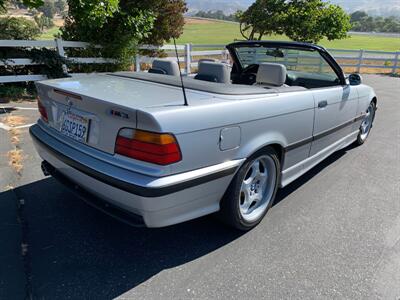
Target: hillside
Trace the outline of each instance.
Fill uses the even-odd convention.
[[[255,0],[232,0],[234,1],[226,0],[186,0],[189,9],[188,14],[196,13],[198,11],[221,10],[227,15],[234,13],[238,10],[244,10],[252,4]]]
[[[353,12],[358,10],[362,10],[366,12],[371,15],[378,16],[387,16],[396,15],[400,16],[400,0],[386,0],[382,1],[366,0],[332,0],[331,2],[342,6],[345,10],[349,12]]]
[[[357,10],[362,10],[371,15],[380,15],[384,16],[395,15],[400,15],[400,0],[386,0],[382,1],[368,0],[330,0],[329,2],[340,5],[348,12],[353,12]],[[206,11],[209,10],[222,10],[226,14],[230,14],[239,9],[244,10],[255,1],[253,0],[236,0],[232,1],[228,0],[186,0],[189,8],[189,13],[194,13],[200,10]]]

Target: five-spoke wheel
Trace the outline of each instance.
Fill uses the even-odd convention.
[[[280,171],[280,163],[276,152],[271,146],[259,151],[246,161],[246,162],[240,169],[236,175],[221,202],[221,214],[226,222],[241,230],[249,230],[259,223],[273,203],[278,186]]]
[[[376,107],[375,102],[371,102],[366,112],[366,114],[360,127],[360,131],[358,136],[357,139],[357,144],[361,145],[362,144],[366,141],[369,135],[372,128],[373,123],[375,116]]]
[[[268,155],[264,155],[254,160],[252,164],[248,166],[245,177],[243,178],[239,196],[239,200],[240,213],[245,220],[250,222],[257,219],[263,212],[271,200],[271,197],[274,191],[276,179],[275,164],[274,160]]]

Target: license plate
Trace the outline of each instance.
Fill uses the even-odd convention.
[[[63,119],[61,127],[61,133],[76,140],[80,142],[86,142],[87,140],[88,133],[89,127],[89,119],[79,115],[72,113],[66,113],[63,118]]]

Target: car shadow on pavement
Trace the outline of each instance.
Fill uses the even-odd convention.
[[[28,226],[27,230],[31,277],[31,288],[34,293],[34,298],[57,299],[110,299],[121,295],[160,272],[192,261],[222,247],[243,234],[222,225],[212,217],[207,217],[165,228],[157,229],[135,228],[124,224],[94,209],[86,204],[52,178],[47,178],[21,187],[16,190],[18,196],[25,199],[25,205],[23,216]]]
[[[295,191],[300,187],[317,175],[324,169],[338,160],[348,152],[356,147],[355,144],[349,146],[336,152],[330,156],[313,168],[307,172],[299,178],[282,189],[278,190],[274,204],[276,205],[283,200],[289,195]]]
[[[166,228],[157,229],[133,228],[110,217],[90,207],[52,178],[47,178],[15,189],[18,198],[26,200],[22,215],[27,225],[27,239],[29,255],[30,285],[34,298],[59,299],[68,298],[77,299],[82,298],[107,299],[117,297],[149,279],[161,271],[182,265],[214,251],[238,238],[243,234],[223,225],[210,216]],[[348,148],[338,152],[313,169],[304,176],[279,192],[277,196],[277,204],[347,152]]]

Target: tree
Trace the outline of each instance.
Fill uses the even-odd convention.
[[[40,33],[39,29],[33,21],[28,20],[24,18],[8,17],[2,17],[0,20],[0,39],[10,39],[25,40],[29,40],[33,39]]]
[[[368,17],[368,14],[366,12],[362,11],[357,11],[353,12],[350,16],[350,22],[352,23],[361,21],[363,18]]]
[[[263,35],[280,34],[284,33],[284,26],[286,15],[285,13],[287,6],[284,0],[258,0],[250,6],[245,12],[238,12],[237,17],[240,23],[240,32],[245,39],[252,40],[256,39],[261,40]]]
[[[45,0],[21,0],[17,2],[19,2],[29,8],[38,8],[38,7],[43,5],[44,1]],[[6,11],[8,0],[0,0],[0,13]]]
[[[185,22],[183,14],[187,11],[185,1],[181,0],[153,0],[149,1],[152,7],[155,17],[153,28],[148,36],[141,39],[140,43],[146,44],[157,45],[162,45],[165,41],[169,42],[173,38],[178,38],[183,32]]]
[[[285,34],[293,40],[304,42],[318,43],[321,39],[326,38],[329,40],[342,39],[347,37],[347,32],[351,29],[350,18],[341,7],[324,2],[321,0],[292,0],[288,5],[288,9],[287,16],[285,20]]]
[[[149,34],[154,22],[154,15],[151,10],[140,8],[128,1],[110,0],[88,0],[84,1],[78,0],[68,0],[69,11],[63,28],[61,29],[63,38],[67,40],[72,40],[85,41],[97,45],[103,45],[102,54],[106,57],[113,57],[123,59],[137,43],[140,39]]]
[[[292,0],[288,1],[280,0],[258,0],[244,12],[239,14],[240,28],[243,37],[247,39],[256,39],[260,40],[264,35],[279,34],[285,34],[294,41],[311,42],[316,43],[325,37],[329,40],[345,38],[350,27],[349,16],[338,6],[327,3],[321,0]]]
[[[205,11],[200,10],[193,16],[196,17],[207,18],[221,20],[234,21],[238,21],[236,17],[236,14],[225,15],[223,11],[221,10],[211,11],[213,10]]]
[[[379,32],[383,32],[400,33],[400,18],[392,16],[390,17],[384,18],[380,16],[376,17],[369,16],[366,12],[359,11],[352,14],[350,20],[353,31],[359,31],[368,32],[372,31]]]
[[[396,33],[400,33],[400,18],[392,17],[388,17],[390,18],[386,18],[382,28],[378,31],[387,32]]]
[[[36,14],[34,17],[34,19],[40,30],[43,32],[45,28],[50,28],[54,26],[53,20],[51,18],[47,17],[43,14]]]
[[[136,47],[140,43],[149,43],[159,45],[173,37],[177,38],[182,32],[184,24],[183,14],[186,10],[186,6],[184,0],[90,0],[86,1],[76,0],[68,0],[69,11],[62,32],[63,38],[69,40],[77,40],[84,41],[103,46],[102,55],[105,57],[114,57],[123,60],[131,59]]]
[[[64,0],[56,0],[54,3],[56,11],[58,14],[62,14],[65,11],[66,7],[66,1]]]
[[[42,12],[45,16],[52,19],[54,16],[56,12],[56,8],[54,2],[55,1],[49,0],[45,0],[43,5],[38,8],[38,11]]]

